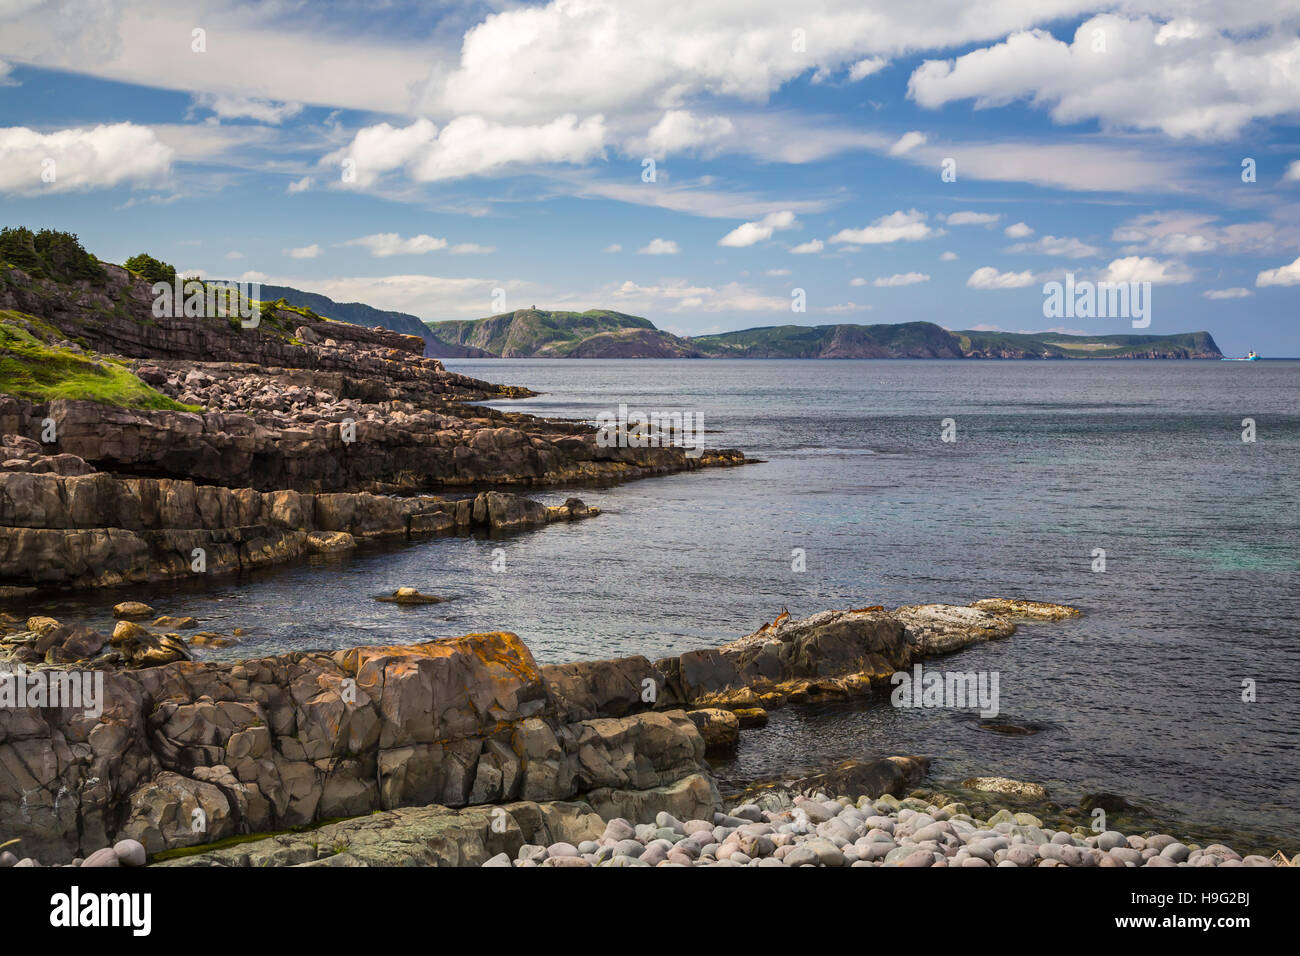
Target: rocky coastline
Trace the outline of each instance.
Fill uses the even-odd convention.
[[[746,463],[739,451],[707,449],[694,458],[678,447],[601,447],[595,428],[467,403],[528,397],[529,389],[497,385],[449,372],[435,359],[426,359],[420,337],[337,322],[279,303],[263,303],[252,328],[225,318],[153,316],[149,282],[108,264],[102,279],[69,283],[35,278],[0,264],[0,313],[46,337],[49,348],[97,367],[124,367],[166,407],[141,408],[62,398],[46,401],[0,393],[0,595],[19,596],[36,588],[90,588],[244,570],[352,547],[358,538],[519,530],[596,513],[580,506],[559,512],[517,495],[481,492],[613,481]]]
[[[240,660],[205,660],[194,648],[236,645],[241,634],[200,631],[201,622],[126,601],[110,635],[75,620],[0,611],[0,866],[745,865],[1258,865],[1261,859],[1217,845],[1195,847],[1152,833],[1131,836],[1048,823],[1025,810],[992,812],[917,789],[929,769],[925,756],[882,756],[762,790],[726,808],[710,760],[765,724],[768,710],[792,704],[871,697],[916,662],[1015,634],[1018,621],[1056,622],[1080,613],[1062,605],[995,598],[964,606],[934,604],[830,610],[797,620],[785,614],[738,640],[653,661],[641,656],[540,666],[519,635],[494,631],[416,644],[298,652]],[[283,302],[262,303],[257,322],[152,315],[147,281],[109,265],[101,278],[58,283],[0,265],[0,315],[27,352],[128,378],[130,402],[0,393],[0,598],[13,611],[34,595],[228,574],[420,535],[518,532],[599,514],[576,497],[550,506],[515,492],[746,464],[741,451],[601,446],[594,428],[470,404],[527,397],[531,392],[448,373],[418,337],[331,321]],[[397,604],[437,603],[441,597],[405,588],[373,598]]]
[[[1176,840],[1169,834],[1088,828],[1089,819],[1046,822],[1015,803],[1045,797],[1034,785],[990,777],[963,782],[1002,808],[918,789],[930,762],[917,755],[849,762],[822,774],[757,788],[740,802],[724,807],[707,755],[734,747],[741,726],[760,726],[764,707],[880,694],[895,670],[975,643],[1013,636],[1019,620],[1054,621],[1078,613],[1060,605],[990,599],[971,606],[927,605],[825,612],[800,620],[780,619],[737,641],[652,662],[642,656],[540,667],[517,635],[496,632],[406,646],[292,654],[246,661],[106,664],[102,713],[69,709],[0,707],[0,817],[4,841],[17,840],[0,865],[318,866],[428,865],[545,866],[745,865],[762,866],[1272,866],[1288,861]],[[0,649],[9,660],[36,632],[11,629]]]

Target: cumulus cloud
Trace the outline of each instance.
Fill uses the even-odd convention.
[[[676,241],[659,238],[654,238],[647,245],[638,250],[639,254],[656,255],[670,255],[677,254],[679,251]]]
[[[435,182],[491,173],[510,167],[533,164],[579,164],[603,154],[605,135],[604,117],[593,116],[580,121],[570,113],[538,126],[507,126],[476,116],[459,116],[439,130],[431,121],[421,118],[404,128],[382,123],[359,130],[350,144],[323,157],[322,164],[337,164],[353,174],[350,181],[361,187],[372,187],[386,175],[399,170],[415,182]]]
[[[895,287],[911,285],[927,282],[931,279],[929,275],[917,272],[910,272],[875,278],[873,285],[877,287]]]
[[[822,0],[806,18],[792,20],[788,0],[749,0],[741,8],[730,2],[666,4],[659,0],[558,0],[545,4],[520,5],[491,14],[464,35],[458,64],[432,74],[420,105],[447,114],[474,113],[509,122],[537,122],[562,109],[610,116],[655,108],[678,108],[696,96],[728,97],[760,103],[788,82],[813,70],[819,75],[859,65],[861,75],[876,69],[876,59],[919,49],[935,49],[1001,38],[1031,22],[1079,14],[1084,8],[1083,0],[1046,0],[1030,12],[1023,3],[991,0],[964,3],[947,0],[926,4],[864,3],[860,0]],[[792,22],[807,32],[803,50],[791,43]]]
[[[1151,257],[1128,256],[1110,261],[1102,276],[1102,281],[1115,282],[1150,282],[1154,284],[1180,284],[1190,281],[1194,276],[1185,264],[1175,261],[1161,261]]]
[[[1046,235],[1033,242],[1015,244],[1006,251],[1017,253],[1025,253],[1074,258],[1087,258],[1101,255],[1101,250],[1076,238],[1060,237]]]
[[[949,215],[943,220],[949,225],[992,224],[996,222],[1001,218],[1001,214],[981,213],[970,211],[960,211]]]
[[[323,252],[322,247],[318,244],[312,244],[307,246],[287,249],[283,250],[284,254],[293,259],[313,259],[319,257]]]
[[[741,248],[751,246],[771,238],[774,232],[791,228],[796,225],[796,220],[793,212],[787,210],[769,214],[759,221],[743,223],[717,242],[720,246]]]
[[[822,240],[814,239],[795,246],[790,249],[791,254],[812,254],[820,252],[824,249],[824,244]]]
[[[1293,182],[1300,181],[1300,160],[1293,160],[1287,167],[1282,178],[1283,182]]]
[[[949,251],[945,251],[940,257],[941,261],[955,261],[959,259],[959,257],[955,252]]]
[[[405,238],[396,233],[380,233],[348,240],[341,244],[345,246],[357,246],[367,249],[372,257],[381,258],[398,255],[423,254],[447,248],[447,240],[423,234]]]
[[[482,245],[475,243],[461,243],[451,247],[449,251],[451,255],[461,255],[488,254],[495,251],[495,247]]]
[[[887,65],[888,61],[881,57],[870,57],[853,64],[849,72],[850,81],[857,82],[881,70]]]
[[[656,158],[662,158],[670,154],[695,151],[707,155],[711,154],[721,142],[726,141],[734,132],[735,128],[730,118],[719,116],[697,116],[687,110],[670,110],[650,129],[643,143],[643,151]]]
[[[606,247],[604,250],[607,253],[617,253],[622,251],[622,244],[614,243]]]
[[[1031,271],[1017,272],[1001,272],[994,267],[987,266],[976,269],[968,279],[966,285],[972,289],[991,290],[1013,289],[1026,287],[1036,283],[1036,277]]]
[[[939,234],[925,223],[926,214],[913,209],[908,211],[898,211],[879,218],[870,225],[859,229],[842,229],[828,240],[833,243],[847,243],[858,245],[891,243],[898,241],[915,241]]]
[[[764,275],[775,277],[789,276],[793,273],[790,269],[778,268],[766,269]]]
[[[285,120],[298,115],[303,109],[302,103],[290,102],[278,103],[270,100],[251,97],[206,93],[199,93],[193,99],[193,107],[212,111],[219,119],[233,119],[246,118],[270,125],[279,125]]]
[[[1300,284],[1300,257],[1289,264],[1273,269],[1261,271],[1258,275],[1255,283],[1257,287],[1278,286],[1290,286]]]
[[[1201,294],[1206,298],[1212,300],[1224,300],[1250,297],[1253,293],[1247,288],[1237,287],[1219,290],[1208,290]]]
[[[1011,238],[1024,238],[1033,234],[1034,230],[1023,222],[1018,222],[1005,228],[1004,233]]]
[[[287,188],[287,193],[291,195],[307,191],[311,189],[314,184],[314,179],[310,176],[306,176],[297,180],[291,181]]]
[[[1021,99],[1048,110],[1053,120],[1064,125],[1095,120],[1107,128],[1158,130],[1174,138],[1225,139],[1238,135],[1250,121],[1291,114],[1300,109],[1300,85],[1293,79],[1300,59],[1300,39],[1288,30],[1269,30],[1245,37],[1187,21],[1163,24],[1146,16],[1102,14],[1083,21],[1068,44],[1043,29],[1015,31],[1002,42],[950,60],[927,60],[917,68],[909,80],[908,95],[923,107],[935,108],[957,100],[974,99],[976,108],[1000,106]]]
[[[63,192],[113,187],[122,184],[148,186],[161,184],[170,174],[174,150],[160,141],[151,128],[127,122],[90,128],[70,128],[44,134],[25,127],[0,128],[0,192],[30,195],[44,191]]]

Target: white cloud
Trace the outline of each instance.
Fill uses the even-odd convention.
[[[859,229],[842,229],[828,240],[833,243],[851,243],[856,245],[881,244],[899,241],[916,241],[938,234],[925,223],[926,215],[914,209],[905,212],[900,211],[878,218],[872,225]]]
[[[910,272],[875,278],[873,285],[877,287],[895,287],[911,285],[927,282],[931,279],[929,275],[917,272]]]
[[[1216,250],[1240,254],[1273,254],[1300,247],[1300,229],[1296,228],[1294,211],[1283,206],[1274,208],[1273,215],[1282,225],[1269,221],[1261,221],[1218,225],[1214,215],[1181,210],[1161,211],[1140,215],[1127,221],[1113,231],[1112,238],[1116,241],[1128,244],[1120,250],[1125,253],[1148,253],[1179,255],[1210,252]]]
[[[760,103],[786,83],[811,71],[823,76],[875,57],[1001,38],[1031,22],[1079,14],[1083,0],[1045,0],[1032,9],[1020,2],[868,3],[857,0],[824,0],[792,21],[788,0],[667,4],[659,0],[555,0],[549,3],[521,5],[493,13],[465,34],[458,63],[448,71],[434,70],[421,105],[444,114],[474,113],[512,122],[536,122],[562,109],[610,116],[642,110],[679,108],[694,97],[730,98]],[[806,29],[806,49],[795,49],[791,41],[792,25]]]
[[[970,211],[960,211],[948,215],[944,221],[949,225],[994,224],[1001,218],[1001,214],[981,213]]]
[[[941,261],[956,261],[960,258],[955,252],[949,251],[945,251],[940,257]]]
[[[323,157],[322,164],[338,165],[351,161],[357,187],[371,187],[387,174],[401,170],[413,181],[426,183],[475,176],[529,164],[579,164],[603,154],[605,135],[604,118],[595,115],[581,121],[569,113],[539,126],[506,126],[475,116],[458,116],[440,130],[430,121],[422,118],[403,128],[382,123],[359,130],[350,144]]]
[[[455,255],[488,254],[495,251],[495,247],[482,245],[475,243],[461,243],[454,246],[449,250],[450,254]]]
[[[290,182],[287,188],[287,193],[291,195],[307,191],[311,189],[314,184],[314,179],[310,176],[305,176],[300,179]]]
[[[228,260],[239,260],[244,258],[244,254],[239,251],[234,250],[227,252],[224,258]]]
[[[1128,256],[1111,261],[1102,276],[1102,281],[1115,282],[1150,282],[1154,284],[1180,284],[1190,281],[1194,276],[1184,263],[1173,261],[1162,261],[1149,257]]]
[[[1225,300],[1249,297],[1254,294],[1248,289],[1237,287],[1219,290],[1208,290],[1203,293],[1204,298],[1214,300]]]
[[[789,251],[793,254],[814,254],[822,251],[824,247],[822,240],[814,239],[794,246]]]
[[[607,253],[617,253],[622,251],[622,244],[614,243],[606,247],[604,250]]]
[[[1102,14],[1081,23],[1069,44],[1058,40],[1043,28],[1013,33],[1000,43],[950,60],[928,60],[916,69],[909,80],[908,95],[924,107],[935,108],[957,100],[974,99],[976,109],[1000,106],[1022,98],[1047,109],[1055,122],[1067,125],[1097,119],[1103,127],[1157,130],[1175,138],[1226,139],[1239,134],[1250,121],[1288,115],[1300,110],[1300,85],[1294,78],[1300,59],[1300,40],[1288,29],[1261,31],[1253,36],[1237,36],[1209,27],[1161,25],[1146,16]],[[1095,31],[1102,31],[1104,49],[1094,47]]]
[[[659,159],[674,153],[697,151],[707,156],[734,133],[735,127],[730,119],[720,116],[699,117],[686,110],[669,110],[649,131],[639,150]]]
[[[505,288],[510,305],[541,300],[531,283],[511,279],[450,278],[421,274],[400,274],[385,276],[350,277],[329,279],[278,277],[275,283],[301,288],[308,288],[338,301],[367,303],[378,308],[408,312],[427,319],[476,318],[495,312],[493,296],[494,289]]]
[[[676,242],[671,240],[667,240],[660,238],[654,238],[647,245],[638,250],[639,254],[656,255],[668,255],[677,254],[679,250]]]
[[[926,135],[918,131],[910,131],[903,134],[889,149],[889,154],[895,156],[904,154],[917,147],[925,144],[928,141]]]
[[[672,279],[653,286],[644,286],[628,280],[608,289],[598,299],[621,311],[643,314],[659,311],[674,312],[790,312],[791,297],[783,295],[769,296],[734,282],[718,287],[692,285],[684,280]]]
[[[276,125],[299,114],[303,108],[301,103],[289,102],[277,103],[269,100],[252,97],[209,93],[199,93],[194,98],[193,107],[212,111],[219,119],[249,118],[265,124]]]
[[[1037,280],[1033,272],[1027,271],[1015,273],[1011,272],[1000,272],[994,267],[987,266],[976,269],[968,279],[966,284],[969,288],[984,290],[997,290],[1022,288],[1035,284]]]
[[[145,186],[162,184],[169,176],[174,151],[159,140],[152,128],[129,123],[120,123],[89,128],[70,128],[44,134],[25,127],[0,128],[0,192],[29,194],[109,188],[122,184]]]
[[[764,275],[775,277],[788,276],[792,274],[792,270],[782,268],[766,269]]]
[[[284,254],[294,259],[313,259],[319,257],[323,252],[322,247],[318,244],[312,244],[307,246],[282,250]]]
[[[1074,258],[1085,258],[1099,256],[1103,251],[1076,238],[1046,235],[1033,242],[1015,244],[1006,251],[1017,253],[1025,253]]]
[[[1293,182],[1300,181],[1300,159],[1291,162],[1287,167],[1282,178],[1283,182]]]
[[[352,239],[340,244],[346,246],[357,246],[367,249],[372,257],[380,258],[398,255],[423,254],[446,248],[448,244],[446,239],[431,236],[423,234],[405,238],[396,233],[380,233]]]
[[[887,60],[881,57],[870,57],[853,64],[849,72],[850,81],[857,82],[881,70],[888,64]]]
[[[9,86],[18,85],[15,81],[10,78],[12,70],[12,65],[0,59],[0,86]]]
[[[1289,264],[1273,269],[1261,271],[1256,277],[1256,287],[1277,286],[1290,286],[1300,284],[1300,257]]]
[[[797,224],[794,213],[788,210],[769,214],[759,221],[742,223],[717,242],[720,246],[740,248],[751,246],[771,238],[774,232],[791,228]]]
[[[1013,238],[1024,238],[1033,234],[1034,230],[1023,222],[1017,222],[1007,227],[1004,231],[1006,236]]]
[[[867,279],[859,277],[854,277],[849,284],[853,287],[862,287],[869,284]]]

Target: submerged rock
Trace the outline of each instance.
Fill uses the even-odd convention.
[[[1003,777],[977,777],[963,780],[960,785],[964,788],[985,792],[1009,794],[1035,800],[1045,800],[1048,795],[1046,788],[1037,783],[1019,781]]]
[[[409,605],[433,604],[442,603],[449,599],[424,594],[412,587],[400,587],[390,594],[379,596],[375,599],[382,602]]]

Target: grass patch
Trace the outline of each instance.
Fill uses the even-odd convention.
[[[181,404],[145,384],[127,369],[122,362],[104,357],[94,357],[49,344],[49,339],[62,336],[50,326],[27,314],[0,309],[0,391],[39,402],[61,399],[92,401],[107,405],[143,409],[187,411],[201,411],[200,407]]]

